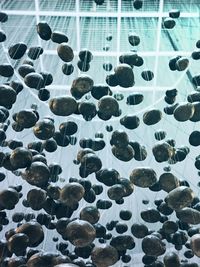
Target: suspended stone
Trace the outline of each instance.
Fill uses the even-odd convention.
[[[36,123],[33,129],[34,135],[38,138],[42,140],[46,140],[49,139],[54,136],[55,131],[55,127],[53,122],[49,119],[44,119]]]
[[[10,109],[15,102],[16,100],[17,95],[14,89],[13,90],[10,86],[6,85],[2,85],[4,84],[0,85],[0,106],[2,106],[6,108]]]
[[[173,29],[175,27],[176,23],[174,19],[170,18],[165,18],[163,22],[163,24],[164,28],[169,29]]]
[[[37,26],[37,32],[41,39],[46,40],[46,41],[51,39],[51,36],[52,32],[50,27],[46,21],[42,21],[38,23]]]
[[[147,155],[147,152],[145,147],[141,145],[137,142],[131,142],[133,141],[129,142],[129,145],[131,145],[135,153],[134,155],[134,159],[138,161],[142,161],[146,159]]]
[[[187,99],[187,101],[192,103],[193,102],[200,102],[200,92],[193,91],[192,93],[188,94]]]
[[[139,35],[138,35],[135,33],[129,33],[128,35],[128,39],[129,43],[133,46],[138,46],[140,43],[140,39]]]
[[[111,63],[107,62],[108,63],[103,63],[103,69],[106,71],[111,71],[113,67]]]
[[[28,149],[19,147],[13,150],[10,156],[10,161],[11,163],[16,169],[29,167],[32,161],[32,154]]]
[[[174,148],[166,142],[161,142],[163,143],[159,143],[155,145],[152,149],[152,151],[156,161],[158,162],[162,162],[167,161],[173,156],[174,152]]]
[[[91,153],[92,154],[86,154],[81,160],[81,165],[79,170],[79,174],[82,178],[86,178],[89,174],[96,172],[100,170],[102,166],[102,163],[99,157]]]
[[[114,87],[116,87],[118,84],[117,76],[114,72],[114,75],[113,73],[106,76],[106,82],[109,86]]]
[[[147,81],[151,81],[154,77],[154,73],[152,71],[148,70],[143,70],[145,71],[142,71],[141,75],[144,80]]]
[[[42,47],[38,46],[33,46],[35,47],[30,47],[28,53],[28,57],[33,60],[35,60],[39,58],[41,54],[43,54],[44,51]]]
[[[3,63],[5,64],[1,64],[0,67],[0,75],[4,77],[9,77],[13,76],[14,72],[14,71],[13,67],[9,64],[7,63]]]
[[[103,209],[103,210],[111,208],[112,204],[112,202],[108,200],[101,200],[101,199],[97,201],[96,206],[98,209]]]
[[[51,153],[55,152],[57,149],[57,145],[56,141],[52,139],[47,139],[49,140],[45,140],[45,142],[43,144],[44,149],[48,152]]]
[[[27,49],[27,45],[22,42],[15,44],[9,47],[8,52],[9,56],[13,59],[20,59],[25,53]]]
[[[132,249],[135,247],[135,243],[133,237],[129,235],[119,235],[117,236],[112,238],[111,243],[110,241],[110,245],[116,248],[119,252],[124,251],[127,249],[133,250]]]
[[[27,182],[32,185],[39,187],[41,187],[47,185],[48,181],[50,177],[50,173],[49,169],[44,163],[40,162],[33,162],[30,167],[26,169],[24,176]]]
[[[16,204],[17,204],[19,200],[19,196],[18,192],[14,189],[10,188],[2,190],[0,192],[0,207],[1,205],[2,209],[6,209],[10,210],[14,209]]]
[[[17,123],[19,125],[23,128],[29,128],[33,127],[36,123],[38,119],[36,112],[33,111],[35,110],[30,109],[20,110],[16,115],[16,118],[14,119]]]
[[[125,147],[127,146],[129,142],[129,138],[126,132],[122,130],[117,130],[113,132],[111,137],[110,144],[113,145],[117,146],[118,147]]]
[[[92,139],[88,138],[85,138],[81,139],[79,143],[82,148],[90,148],[95,151],[97,151],[102,150],[105,146],[106,144],[104,140],[98,138]]]
[[[5,41],[6,39],[6,35],[4,31],[2,30],[0,30],[0,43]]]
[[[96,116],[97,113],[95,104],[91,102],[81,102],[80,104],[79,102],[78,109],[80,113],[81,114],[82,114],[84,119],[87,121],[89,121]]]
[[[68,116],[74,113],[77,109],[77,104],[76,100],[72,97],[68,96],[60,96],[53,98],[49,101],[49,105],[50,109],[55,115],[60,116]]]
[[[94,84],[94,82],[90,76],[86,75],[82,75],[80,76],[74,80],[72,84],[71,91],[72,96],[73,96],[77,99],[81,98],[83,95],[91,91]]]
[[[79,60],[77,64],[78,68],[83,72],[87,72],[90,68],[90,64],[89,63],[85,63],[85,61],[83,61]]]
[[[90,63],[92,61],[93,57],[92,52],[87,49],[82,49],[79,53],[78,55],[80,60],[84,62],[85,63]]]
[[[72,135],[76,133],[78,129],[78,125],[75,122],[71,121],[66,121],[68,122],[64,122],[60,124],[59,129],[62,134],[67,135]]]
[[[167,204],[164,202],[162,202],[157,208],[158,211],[164,215],[167,216],[171,215],[173,213],[173,209],[169,208]]]
[[[162,226],[162,231],[163,229],[164,233],[168,234],[172,234],[176,232],[178,229],[178,224],[176,222],[172,221],[167,221],[165,222],[164,222]]]
[[[159,221],[160,221],[161,217],[160,213],[155,209],[151,208],[148,208],[148,209],[141,212],[140,214],[142,219],[146,222],[151,223],[155,223]]]
[[[189,60],[187,58],[183,57],[182,57],[176,61],[176,67],[178,71],[183,71],[187,69],[189,65]]]
[[[200,233],[196,234],[191,237],[190,243],[192,250],[197,257],[200,257],[200,234],[198,234]]]
[[[164,108],[164,112],[168,115],[173,115],[174,114],[174,110],[180,105],[177,103],[176,104],[168,106]]]
[[[138,67],[142,66],[144,62],[143,58],[137,55],[137,53],[133,52],[135,53],[130,52],[129,53],[125,53],[121,55],[120,55],[119,59],[120,63],[125,63],[131,66],[131,67],[135,66]]]
[[[63,43],[67,43],[68,42],[68,38],[63,32],[57,31],[53,31],[55,32],[52,32],[51,36],[51,40],[54,42],[59,44]]]
[[[192,116],[189,120],[193,122],[197,122],[200,121],[200,103],[193,103],[194,109],[194,114]]]
[[[168,196],[165,198],[165,202],[166,202],[168,206],[174,210],[180,210],[190,205],[192,202],[194,198],[194,193],[190,187],[184,186],[180,186],[176,188],[169,192]]]
[[[74,57],[74,53],[71,47],[67,45],[69,44],[66,43],[62,43],[58,45],[57,50],[58,56],[65,62],[70,62],[72,61]]]
[[[198,49],[197,51],[193,51],[191,55],[192,59],[197,60],[199,60],[200,58],[200,52]]]
[[[22,64],[18,69],[18,71],[20,75],[20,76],[24,78],[27,74],[35,72],[35,70],[33,66],[26,64]]]
[[[178,93],[177,89],[169,89],[171,90],[166,90],[165,94],[166,94],[167,97],[171,98],[176,97]]]
[[[180,260],[178,255],[174,252],[167,252],[165,255],[163,261],[164,259],[164,263],[166,267],[170,267],[172,266],[176,267],[177,265],[177,267],[181,266]]]
[[[132,68],[127,64],[121,64],[114,69],[118,85],[122,87],[127,88],[133,86],[135,83],[134,78],[134,74]]]
[[[133,7],[137,10],[142,8],[143,6],[143,0],[134,0],[133,5]]]
[[[144,255],[142,258],[142,262],[145,264],[149,265],[150,264],[155,264],[156,258],[156,257],[148,255]],[[162,265],[160,266],[162,267]]]
[[[92,243],[94,240],[96,236],[96,232],[95,229],[89,222],[77,219],[69,223],[66,228],[66,234],[69,240],[74,246],[79,247],[84,247]]]
[[[200,86],[200,75],[196,75],[192,77],[192,82],[196,87]]]
[[[119,93],[117,93],[113,95],[116,100],[119,101],[123,100],[124,99],[124,95]]]
[[[98,102],[98,106],[99,112],[101,112],[106,115],[108,116],[112,116],[116,114],[117,113],[119,109],[119,105],[115,98],[111,96],[103,96]]]
[[[171,71],[176,71],[177,70],[176,63],[178,60],[179,58],[180,60],[181,56],[177,56],[175,57],[171,59],[170,59],[169,63],[169,67]]]
[[[179,187],[180,183],[177,177],[172,174],[172,173],[167,172],[165,173],[164,173],[160,176],[159,181],[159,182],[161,189],[167,192],[169,192],[178,187]]]
[[[187,207],[180,210],[176,211],[176,215],[179,220],[181,220],[181,222],[195,225],[200,223],[200,213],[199,211],[192,208]]]
[[[148,111],[143,114],[143,122],[147,125],[153,125],[159,122],[162,118],[162,112],[160,110],[154,109],[152,109]]]
[[[119,173],[114,169],[102,169],[96,173],[96,178],[99,182],[103,183],[108,186],[111,186],[117,184],[115,183],[119,183]]]
[[[22,83],[16,80],[14,82],[13,80],[10,84],[11,87],[15,90],[17,94],[21,92],[24,88]]]
[[[109,87],[105,85],[95,85],[92,87],[91,94],[94,98],[98,100],[104,96],[109,95],[113,94],[112,93]]]
[[[121,210],[119,214],[119,217],[123,220],[127,221],[131,219],[132,215],[132,212],[128,210]]]
[[[165,96],[164,99],[167,104],[171,105],[175,103],[176,99],[176,97],[171,97]]]
[[[107,192],[108,197],[112,200],[117,200],[115,201],[122,199],[126,192],[124,187],[122,185],[118,184],[116,185],[114,185],[109,188]]]
[[[166,246],[164,242],[154,235],[149,235],[145,237],[144,238],[142,241],[142,249],[145,254],[152,256],[156,256],[156,257],[164,254],[166,250]]]
[[[189,139],[189,141],[190,145],[195,146],[199,146],[200,144],[200,132],[198,131],[194,131],[190,134]]]
[[[72,207],[74,204],[75,203],[79,202],[83,197],[85,192],[84,187],[78,183],[74,182],[73,182],[66,185],[61,189],[60,194],[60,198],[61,202],[68,206]]]
[[[101,247],[95,246],[94,249],[92,251],[91,256],[92,262],[97,266],[102,266],[107,267],[113,265],[118,261],[119,257],[117,249],[109,245],[105,244],[103,245],[99,246]]]
[[[50,97],[50,91],[44,88],[42,89],[40,89],[38,93],[38,98],[42,101],[47,101]]]
[[[53,80],[53,78],[52,74],[46,71],[43,71],[39,73],[42,75],[42,76],[44,80],[44,86],[48,86],[48,85],[52,84]]]
[[[183,122],[188,120],[194,115],[195,109],[193,104],[191,103],[186,103],[188,102],[184,103],[183,103],[176,107],[176,109],[174,111],[174,118],[178,121]]]
[[[129,179],[124,178],[120,178],[118,182],[119,183],[123,185],[125,189],[125,192],[124,197],[128,197],[129,196],[133,193],[134,189],[134,187],[133,183],[130,182]]]
[[[34,66],[34,64],[33,60],[32,60],[28,58],[26,58],[22,63],[22,64],[26,64],[32,66]]]
[[[169,17],[174,18],[175,18],[175,19],[180,17],[180,10],[176,9],[173,9],[169,11]]]
[[[23,233],[27,235],[29,239],[29,247],[37,247],[44,239],[44,232],[41,225],[39,223],[32,221],[33,222],[28,222],[23,224],[16,228],[16,233]]]
[[[154,135],[156,140],[160,141],[164,139],[165,139],[165,138],[167,134],[166,132],[162,130],[157,130],[159,131],[156,131]]]
[[[5,23],[8,19],[8,17],[7,13],[1,11],[0,14],[0,21],[1,23]]]
[[[64,63],[62,66],[62,70],[63,74],[67,75],[71,75],[72,74],[74,70],[74,66],[70,63]]]
[[[145,187],[149,187],[156,183],[157,181],[157,176],[154,170],[148,167],[137,167],[131,172],[130,177],[130,181],[137,186],[145,188]]]
[[[81,210],[80,213],[80,219],[86,221],[87,221],[92,224],[94,224],[98,222],[100,218],[100,213],[96,207],[94,206],[87,206]]]
[[[100,6],[104,4],[105,0],[94,0],[95,3]]]
[[[28,87],[36,89],[36,90],[40,90],[44,85],[44,80],[41,74],[32,72],[28,74],[24,77],[24,81],[25,83]]]
[[[139,126],[140,122],[139,117],[138,117],[134,115],[129,115],[122,117],[120,120],[120,124],[122,124],[125,128],[130,129],[132,130],[137,128]]]
[[[28,192],[27,196],[27,200],[30,206],[33,210],[39,210],[43,208],[43,204],[45,203],[46,199],[46,191],[45,191],[41,189],[32,189]]]
[[[8,239],[8,243],[7,243],[9,251],[12,253],[13,253],[18,256],[20,256],[25,252],[27,247],[28,247],[29,243],[29,239],[27,235],[22,233],[18,233],[13,235]]]
[[[142,224],[140,224],[134,223],[131,227],[131,232],[133,235],[134,236],[139,239],[143,238],[148,235],[149,231],[146,225]]]

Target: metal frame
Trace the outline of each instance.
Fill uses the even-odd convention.
[[[164,6],[164,0],[160,0],[159,7],[159,16],[157,29],[157,33],[156,48],[155,64],[154,69],[154,80],[153,85],[155,86],[157,85],[158,71],[159,54],[158,54],[160,50],[160,41],[161,37],[162,23],[162,14]],[[155,98],[156,94],[155,89],[153,89],[153,95],[152,100],[153,104],[155,102]]]
[[[138,17],[143,18],[159,18],[160,14],[163,17],[169,17],[168,12],[162,12],[161,14],[158,12],[121,12],[121,17],[125,18],[127,17],[134,18]],[[74,11],[69,12],[67,11],[43,11],[39,10],[38,15],[41,16],[56,16],[65,17],[67,16],[72,17],[76,17],[78,12]],[[80,17],[108,17],[117,18],[119,13],[115,12],[84,12],[80,11],[79,14]],[[5,10],[3,9],[0,11],[5,12],[9,15],[19,15],[32,16],[36,16],[37,12],[34,10]],[[190,12],[192,13],[186,12],[182,12],[184,13],[181,13],[180,17],[185,18],[199,18],[199,12]]]
[[[180,55],[183,56],[191,56],[191,52],[189,51],[158,51],[154,50],[156,51],[138,51],[137,54],[138,54],[145,57],[156,57],[158,54],[158,57],[162,56],[163,57],[171,57]],[[115,57],[124,53],[127,53],[127,51],[107,51],[109,52],[103,51],[93,51],[92,54],[96,57]],[[57,51],[55,50],[46,50],[45,49],[44,54],[51,55],[57,55]],[[79,52],[78,51],[74,51],[74,55],[77,56]]]
[[[35,0],[35,6],[36,16],[35,14],[37,25],[40,21],[40,19],[39,16],[40,18],[39,11],[39,4],[38,0]],[[45,70],[44,69],[43,60],[41,55],[40,59],[40,63],[41,71]],[[38,35],[37,39],[38,37],[38,44],[41,48],[42,46],[41,40]]]

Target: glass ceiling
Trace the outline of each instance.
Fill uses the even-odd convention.
[[[96,69],[100,70],[98,77],[95,77],[95,83],[104,83],[107,74],[102,68],[103,63],[108,62],[112,63],[114,68],[118,63],[118,58],[122,53],[136,50],[144,59],[144,64],[140,71],[135,69],[138,78],[135,86],[142,89],[144,87],[151,89],[156,87],[161,90],[174,85],[177,78],[176,73],[169,72],[168,67],[168,62],[170,58],[176,55],[180,55],[190,57],[191,53],[195,48],[195,44],[200,33],[199,24],[199,15],[198,0],[185,1],[177,0],[173,1],[167,0],[145,0],[142,9],[138,10],[134,9],[132,1],[122,0],[117,1],[115,0],[106,1],[103,5],[99,6],[90,0],[60,0],[56,1],[52,0],[1,0],[0,5],[1,9],[9,14],[9,21],[1,27],[8,33],[8,37],[5,43],[6,48],[13,43],[19,41],[23,41],[29,45],[34,45],[41,44],[45,51],[41,59],[39,68],[43,68],[48,64],[49,72],[53,71],[55,75],[54,85],[51,87],[62,88],[66,85],[70,86],[71,82],[76,75],[75,72],[67,81],[65,77],[61,77],[58,67],[55,73],[55,65],[58,66],[62,63],[56,62],[56,44],[52,42],[47,42],[39,39],[36,32],[35,27],[36,23],[41,20],[47,21],[53,30],[60,30],[67,34],[69,38],[69,43],[77,55],[81,48],[86,48],[90,49],[95,57],[88,74],[94,76]],[[167,17],[170,10],[178,8],[181,12],[181,17],[176,20],[176,27],[171,30],[167,30],[162,27],[163,20]],[[140,76],[140,72],[144,69],[149,69],[154,71],[156,78],[151,82],[145,82]],[[136,33],[140,36],[141,42],[139,46],[133,47],[129,44],[127,36],[130,31]],[[166,79],[158,75],[160,70],[167,72]],[[174,48],[169,39],[170,35],[178,50],[174,52]],[[191,63],[191,72],[195,74],[195,64]],[[109,43],[106,38],[110,33],[113,38]],[[104,46],[109,46],[109,51],[103,51]],[[77,64],[77,58],[76,56],[73,63]]]

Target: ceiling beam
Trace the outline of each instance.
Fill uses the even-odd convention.
[[[141,56],[148,57],[162,56],[163,57],[171,57],[179,55],[184,56],[190,57],[192,52],[193,51],[158,51],[154,50],[156,51],[138,51],[137,54]],[[124,53],[127,53],[127,51],[106,51],[92,51],[93,56],[96,57],[115,57]],[[51,55],[57,55],[57,51],[55,50],[44,50],[44,54]],[[79,52],[78,51],[74,51],[74,55],[77,56]]]
[[[159,12],[122,12],[121,15],[122,18],[127,18],[125,17],[132,18],[159,18]],[[39,10],[39,16],[43,16],[70,17],[74,17],[78,16],[76,11],[47,11]],[[84,12],[80,11],[79,16],[82,17],[95,17],[93,18],[100,17],[110,17],[115,18],[119,17],[117,12]],[[0,11],[5,12],[9,15],[17,15],[32,16],[36,16],[37,12],[34,10],[11,10],[3,9]],[[180,16],[180,17],[185,18],[199,18],[199,12],[182,12]],[[160,15],[163,17],[167,17],[169,16],[168,12],[162,12]]]
[[[159,9],[159,18],[157,24],[157,28],[156,51],[155,61],[154,70],[154,78],[153,85],[155,86],[157,85],[158,77],[158,72],[159,58],[159,54],[158,54],[160,50],[161,35],[162,29],[162,14],[164,6],[164,0],[160,0]],[[152,99],[153,104],[155,102],[156,90],[153,90]]]

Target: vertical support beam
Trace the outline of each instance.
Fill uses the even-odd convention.
[[[120,46],[121,30],[121,0],[118,0],[118,5],[117,20],[117,58],[116,60],[118,66],[118,61],[120,54]]]
[[[164,5],[164,0],[160,0],[159,9],[159,13],[157,31],[156,48],[155,67],[154,65],[154,80],[153,87],[154,85],[153,93],[153,97],[152,102],[154,103],[155,101],[156,91],[155,89],[157,85],[158,75],[158,69],[159,55],[161,38],[162,22],[162,17]]]
[[[80,51],[80,3],[79,1],[81,0],[76,0],[76,32],[77,46],[77,50],[79,54]],[[78,75],[80,75],[80,71],[78,68]]]
[[[39,13],[40,15],[39,8],[39,4],[38,0],[35,0],[35,7],[36,15],[36,19],[37,25],[40,21],[40,17]],[[44,69],[43,61],[42,59],[42,55],[40,55],[40,56],[39,60],[40,58],[40,63],[41,71],[45,70]],[[41,48],[42,46],[42,45],[40,37],[38,35],[38,44]]]

